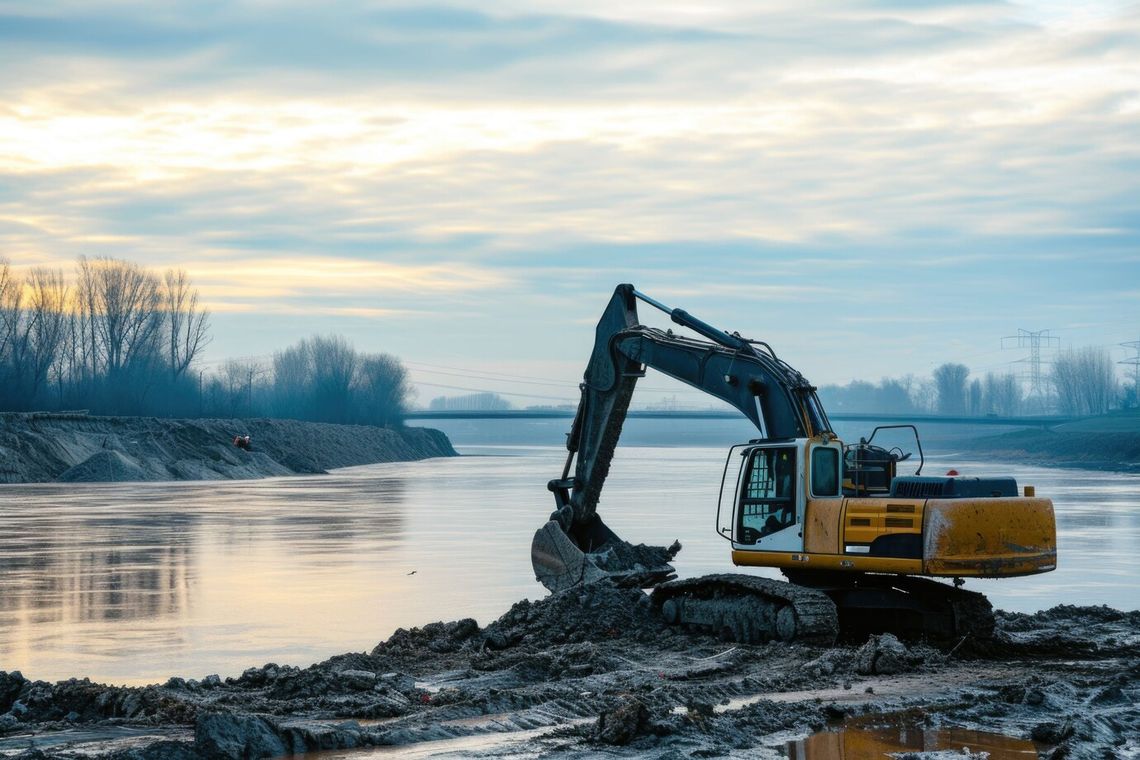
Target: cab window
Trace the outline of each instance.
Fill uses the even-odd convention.
[[[837,449],[831,448],[817,447],[812,450],[811,459],[811,490],[813,496],[822,497],[833,497],[839,495],[839,453]]]
[[[747,472],[740,495],[740,543],[755,543],[758,539],[796,524],[795,505],[796,461],[794,448],[756,449],[750,458]]]

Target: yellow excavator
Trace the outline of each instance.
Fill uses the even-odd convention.
[[[618,285],[598,324],[594,348],[581,383],[581,399],[567,439],[568,455],[561,476],[549,482],[557,508],[532,542],[532,562],[537,579],[554,592],[606,579],[629,586],[653,587],[651,598],[667,622],[701,628],[743,643],[782,639],[831,644],[841,632],[891,632],[914,638],[989,637],[993,627],[992,607],[983,595],[960,588],[965,577],[1002,578],[1048,572],[1056,568],[1056,530],[1051,500],[1035,496],[1030,486],[1021,494],[1013,477],[937,477],[896,474],[902,451],[875,445],[874,436],[846,446],[833,431],[813,386],[765,343],[722,330],[625,285]],[[598,516],[597,506],[636,383],[650,367],[730,403],[755,425],[760,436],[730,449],[721,483],[715,530],[731,545],[731,560],[736,566],[780,568],[788,582],[735,572],[675,581],[670,561],[679,548],[632,546],[615,535]],[[666,312],[673,322],[702,336],[694,339],[638,323],[638,300]]]

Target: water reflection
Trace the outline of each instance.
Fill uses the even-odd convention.
[[[163,515],[148,519],[126,518],[119,522],[100,518],[84,519],[76,515],[26,516],[20,506],[7,503],[0,524],[0,615],[18,613],[26,609],[33,623],[87,622],[105,620],[123,621],[173,614],[185,606],[190,580],[188,575],[193,525],[199,521],[195,515]]]
[[[786,755],[794,760],[887,760],[905,752],[933,752],[944,750],[959,752],[982,753],[991,760],[1028,760],[1038,758],[1035,745],[1027,740],[991,733],[960,728],[924,727],[905,722],[892,725],[876,725],[869,720],[846,725],[839,729],[820,732],[802,740],[787,742]]]
[[[267,606],[281,606],[290,589],[299,593],[298,602],[315,589],[298,574],[335,588],[328,577],[358,562],[361,553],[378,562],[405,533],[405,481],[388,473],[359,478],[351,475],[242,482],[3,486],[0,493],[0,669],[23,669],[35,678],[89,675],[116,681],[158,680],[175,670],[168,658],[201,646],[209,663],[217,645],[236,640],[247,655],[262,648],[258,629],[285,626]]]

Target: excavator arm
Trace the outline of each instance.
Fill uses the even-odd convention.
[[[644,582],[671,572],[662,557],[653,555],[649,547],[628,547],[597,516],[597,506],[637,381],[650,367],[733,405],[756,426],[762,439],[807,437],[832,432],[813,386],[797,371],[778,358],[768,345],[717,329],[680,309],[671,309],[626,284],[618,285],[597,326],[594,347],[581,383],[581,399],[567,439],[568,456],[561,477],[548,483],[557,507],[549,522],[536,535],[531,552],[537,578],[554,591],[565,588],[600,574]],[[637,300],[666,312],[674,323],[689,328],[707,340],[693,339],[638,323]],[[648,567],[656,562],[662,571]]]

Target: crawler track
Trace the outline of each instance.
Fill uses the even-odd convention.
[[[947,639],[969,636],[980,639],[991,639],[994,628],[992,605],[982,594],[954,587],[947,583],[921,577],[871,574],[855,575],[806,572],[785,572],[794,584],[812,588],[828,595],[838,607],[841,627],[845,635],[890,632],[910,638]]]
[[[749,643],[780,640],[826,645],[833,644],[839,632],[839,621],[835,605],[827,595],[821,591],[771,579],[738,574],[719,574],[665,583],[655,588],[651,598],[669,623],[691,625],[714,631],[726,639]]]

